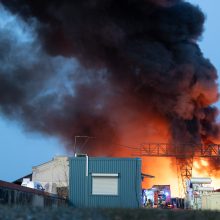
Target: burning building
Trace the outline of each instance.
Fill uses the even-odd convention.
[[[2,0],[0,7],[1,14],[5,17],[0,22],[1,43],[0,88],[0,108],[1,114],[13,120],[18,120],[30,131],[35,131],[52,136],[57,136],[61,139],[68,150],[73,151],[74,139],[75,135],[94,137],[88,144],[79,149],[91,155],[123,156],[131,154],[129,148],[124,148],[120,145],[136,145],[142,142],[199,143],[213,143],[219,139],[219,126],[216,121],[218,113],[213,104],[218,100],[217,73],[215,68],[208,59],[204,57],[198,45],[197,41],[202,34],[205,17],[200,9],[183,0],[122,0],[118,1],[86,0],[82,1],[56,0],[40,1],[14,0],[8,1]],[[213,160],[208,167],[219,168],[219,160]],[[189,149],[182,149],[183,154]]]

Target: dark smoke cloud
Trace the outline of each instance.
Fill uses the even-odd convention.
[[[3,4],[14,13],[18,13],[21,18],[17,16],[16,20],[26,20],[21,23],[29,28],[33,28],[32,35],[36,35],[33,42],[19,44],[22,48],[17,47],[13,37],[5,33],[5,38],[0,38],[1,48],[0,56],[4,61],[4,69],[0,68],[0,104],[2,113],[13,118],[21,118],[30,129],[42,132],[51,135],[57,135],[68,142],[73,143],[75,135],[85,135],[96,137],[89,145],[88,152],[107,153],[114,151],[110,146],[115,142],[119,142],[123,133],[123,121],[129,121],[133,118],[162,118],[167,121],[171,136],[170,141],[174,143],[209,143],[219,137],[219,127],[216,123],[217,109],[211,105],[218,100],[217,82],[217,74],[215,69],[208,59],[204,58],[196,42],[202,33],[205,17],[199,8],[180,0],[160,0],[156,1],[144,0],[84,0],[64,1],[14,0],[10,1],[2,0]],[[14,55],[8,60],[9,50]]]

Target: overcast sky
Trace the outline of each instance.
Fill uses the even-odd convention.
[[[63,155],[67,154],[61,144],[58,140],[54,138],[50,138],[36,134],[29,133],[25,133],[20,125],[13,122],[0,117],[0,179],[7,181],[12,181],[31,172],[31,167],[40,164],[49,160],[56,155]],[[218,42],[220,38],[220,27],[219,22],[220,14],[219,16],[220,0],[199,0],[191,0],[191,2],[200,6],[205,13],[207,17],[205,27],[205,31],[201,40],[199,43],[205,56],[209,58],[216,67],[219,73],[220,71],[220,64],[219,59],[220,47],[220,43]]]

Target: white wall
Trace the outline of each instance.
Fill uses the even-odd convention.
[[[64,157],[58,156],[60,157],[54,157],[53,160],[52,160],[48,162],[32,168],[33,175],[32,176],[32,180],[35,181],[40,182],[47,192],[56,194],[57,192],[56,188],[59,187],[68,187],[69,179],[69,166],[68,157]]]
[[[220,210],[220,193],[216,192],[214,193],[213,193],[205,195],[202,196],[202,209],[211,210]]]

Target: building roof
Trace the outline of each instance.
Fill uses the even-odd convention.
[[[53,163],[54,161],[63,160],[68,160],[69,157],[65,156],[56,156],[52,158],[53,159],[46,162],[40,164],[32,167],[32,169],[38,168],[42,166],[42,167],[49,164]]]
[[[20,178],[12,182],[13,183],[18,185],[22,185],[21,184],[23,180],[23,178],[30,178],[31,181],[32,179],[32,173],[28,174],[27,175]]]

